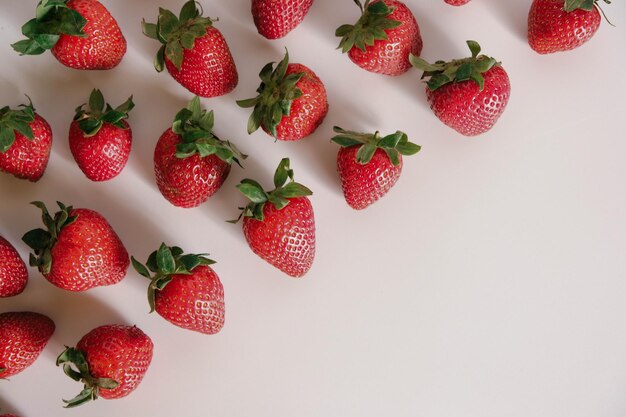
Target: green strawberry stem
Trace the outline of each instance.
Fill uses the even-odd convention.
[[[384,30],[395,28],[403,24],[399,21],[388,18],[395,8],[388,7],[383,0],[370,5],[370,0],[366,0],[363,6],[359,0],[353,0],[359,7],[362,14],[355,25],[345,24],[336,29],[335,35],[342,38],[337,48],[342,50],[343,53],[347,52],[355,46],[364,52],[367,46],[373,45],[376,40],[385,40],[389,38]]]
[[[249,134],[254,133],[261,126],[274,137],[278,136],[276,129],[284,116],[289,116],[292,104],[292,102],[302,96],[302,91],[295,86],[304,74],[302,72],[285,75],[289,64],[289,55],[287,50],[285,50],[285,56],[277,65],[273,70],[274,62],[266,64],[258,75],[262,81],[258,89],[256,90],[259,95],[253,98],[242,100],[238,100],[237,103],[240,107],[247,108],[254,107],[253,111],[248,121],[247,130]]]
[[[114,109],[110,104],[105,102],[102,92],[98,89],[93,89],[90,95],[87,110],[83,109],[84,103],[75,109],[75,113],[74,120],[78,122],[80,128],[86,137],[92,137],[98,133],[105,122],[121,129],[128,129],[122,121],[129,117],[129,113],[135,106],[132,100],[132,95],[123,103]]]
[[[162,243],[157,251],[151,253],[145,265],[140,263],[132,256],[131,261],[134,268],[139,274],[147,278],[151,281],[148,289],[148,299],[151,314],[155,309],[155,300],[156,292],[164,289],[167,284],[172,281],[172,275],[177,274],[191,274],[196,267],[202,265],[211,265],[216,262],[206,257],[207,254],[185,254],[181,248],[176,246],[171,247]]]
[[[378,148],[382,149],[387,155],[394,166],[400,165],[399,155],[413,155],[422,150],[420,146],[409,141],[406,133],[399,131],[381,138],[378,130],[374,134],[348,131],[336,126],[332,129],[339,134],[330,139],[343,147],[359,146],[356,156],[356,161],[360,164],[364,165],[370,162],[375,153]]]
[[[67,206],[60,202],[57,203],[61,211],[56,212],[53,218],[49,213],[44,203],[40,201],[35,201],[30,203],[42,210],[42,220],[47,229],[40,228],[29,231],[21,239],[35,252],[29,254],[29,262],[30,266],[37,267],[42,274],[46,275],[50,272],[52,261],[51,251],[57,241],[58,236],[62,229],[75,221],[78,216],[70,216],[70,212],[73,210],[73,206]]]
[[[65,374],[74,380],[79,382],[83,382],[84,388],[77,396],[70,400],[62,400],[66,404],[64,408],[72,408],[93,400],[97,400],[100,389],[114,389],[119,386],[119,382],[109,378],[97,378],[92,376],[89,369],[89,365],[85,357],[83,352],[74,348],[66,346],[66,350],[59,355],[56,361],[57,366],[63,365],[63,369]]]
[[[471,80],[477,83],[481,91],[484,87],[484,79],[483,74],[500,63],[493,58],[480,54],[481,48],[477,41],[468,40],[466,42],[471,52],[472,56],[468,58],[453,60],[449,62],[441,61],[436,61],[433,65],[423,59],[410,53],[409,60],[413,66],[423,71],[422,79],[429,78],[427,82],[428,88],[433,91],[447,84],[455,82],[461,82]]]
[[[570,12],[579,9],[587,11],[591,11],[595,7],[599,7],[599,0],[565,0],[563,10],[566,12]],[[601,0],[607,4],[611,4],[611,0]]]
[[[29,103],[28,105],[20,104],[21,109],[11,109],[8,105],[0,109],[0,153],[4,153],[8,151],[15,141],[16,137],[15,132],[18,132],[30,140],[34,140],[34,135],[30,125],[35,119],[35,110],[29,97],[27,96]]]
[[[11,45],[15,51],[23,55],[38,55],[55,46],[61,35],[66,35],[82,37],[88,36],[82,31],[87,22],[85,18],[76,11],[67,6],[68,0],[41,0],[36,7],[36,17],[25,23],[22,27],[22,33],[27,39],[19,41]]]

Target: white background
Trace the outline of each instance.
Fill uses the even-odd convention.
[[[157,5],[178,11],[183,1],[105,0],[128,40],[128,52],[120,66],[107,72],[84,72],[63,68],[50,54],[20,58],[8,45],[20,39],[20,25],[34,16],[35,1],[3,0],[0,4],[0,105],[17,106],[27,93],[55,131],[52,155],[45,176],[36,184],[0,174],[0,231],[27,260],[28,248],[19,240],[26,231],[39,226],[40,211],[27,203],[42,199],[53,209],[56,200],[101,212],[117,231],[130,253],[143,261],[163,240],[192,252],[209,252],[226,289],[226,325],[218,335],[206,336],[177,328],[155,314],[147,315],[146,280],[131,270],[119,285],[74,294],[53,287],[32,268],[29,286],[21,296],[0,300],[0,311],[35,310],[51,316],[58,328],[41,357],[29,370],[0,383],[0,408],[27,417],[87,416],[360,417],[620,417],[626,415],[626,131],[624,124],[626,8],[622,1],[604,8],[617,27],[603,23],[593,40],[577,50],[543,57],[531,51],[525,37],[529,0],[475,0],[460,9],[445,5],[442,0],[406,1],[418,20],[424,40],[423,57],[429,61],[466,56],[465,39],[479,40],[485,52],[501,60],[512,81],[512,96],[504,114],[490,133],[467,139],[445,126],[430,112],[417,69],[395,79],[365,72],[336,50],[335,27],[356,21],[358,10],[351,0],[317,0],[303,24],[282,40],[268,41],[255,32],[247,0],[202,0],[206,15],[221,18],[216,25],[228,41],[240,72],[239,86],[227,96],[202,101],[216,113],[216,133],[250,155],[243,170],[235,167],[221,191],[197,209],[174,208],[160,195],[154,183],[152,157],[155,142],[191,95],[165,73],[157,74],[151,64],[159,44],[141,35],[140,20],[156,21]],[[318,243],[315,265],[302,280],[291,279],[252,254],[238,225],[227,224],[244,200],[234,186],[244,177],[257,178],[269,188],[274,168],[282,157],[290,157],[298,180],[313,189]],[[82,388],[53,365],[57,354],[92,328],[109,323],[137,324],[155,343],[153,362],[143,382],[133,394],[121,400],[101,400],[73,410],[64,410],[60,399],[75,396]],[[311,137],[296,143],[275,142],[261,131],[249,136],[245,132],[249,110],[239,109],[233,101],[253,96],[259,69],[267,62],[280,60],[287,46],[293,61],[310,66],[326,84],[331,109],[324,123]],[[402,178],[388,196],[363,212],[352,211],[344,202],[335,168],[336,145],[329,142],[333,124],[355,130],[405,131],[424,150],[406,159]],[[130,117],[134,140],[130,162],[119,177],[107,183],[92,183],[83,176],[70,155],[66,134],[76,106],[85,102],[92,88],[99,87],[114,106],[133,94],[137,105]]]

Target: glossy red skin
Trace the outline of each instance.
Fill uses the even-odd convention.
[[[356,210],[362,210],[374,203],[386,194],[395,185],[401,174],[402,168],[402,156],[399,155],[400,165],[394,166],[385,152],[381,148],[377,149],[369,163],[365,164],[357,163],[356,156],[360,146],[351,146],[346,148],[342,147],[338,152],[337,159],[337,168],[340,178],[345,199],[349,206]]]
[[[477,83],[471,80],[447,84],[434,91],[426,88],[427,97],[433,111],[440,120],[460,133],[467,136],[473,136],[481,134],[491,129],[504,111],[510,95],[510,82],[507,74],[502,66],[498,65],[483,73],[485,81],[483,91],[480,91]]]
[[[303,20],[313,3],[313,0],[252,0],[251,10],[254,22],[259,34],[268,39],[277,39],[285,36],[299,25]]]
[[[35,120],[29,124],[33,132],[34,137],[32,141],[27,138],[16,131],[15,134],[16,140],[6,153],[0,153],[0,171],[11,174],[20,179],[26,179],[32,182],[38,181],[43,175],[48,164],[53,139],[51,127],[42,117],[35,113]]]
[[[8,312],[0,314],[0,368],[4,368],[5,372],[0,372],[0,378],[7,378],[21,372],[33,364],[40,354],[48,342],[55,330],[55,324],[51,319],[42,314],[31,312]]]
[[[47,274],[43,274],[46,279],[59,288],[71,291],[85,291],[94,287],[112,285],[122,280],[125,276],[130,262],[128,253],[118,236],[103,216],[93,210],[78,208],[70,211],[70,216],[77,216],[75,221],[61,229],[56,243],[51,250],[52,258],[51,271]]]
[[[312,134],[323,121],[328,111],[328,107],[327,94],[324,85],[317,75],[307,67],[301,64],[294,63],[288,65],[286,75],[302,72],[305,75],[297,82],[296,87],[302,91],[302,96],[292,102],[291,108],[289,116],[284,116],[276,128],[277,134],[276,139],[286,141],[294,141],[302,139]],[[263,130],[269,134],[269,131],[263,126]]]
[[[19,417],[19,416],[12,414],[4,414],[0,415],[0,417]]]
[[[176,145],[182,141],[181,137],[169,128],[162,135],[158,141],[154,153],[154,169],[157,186],[164,197],[175,206],[187,208],[195,207],[203,203],[219,189],[229,175],[231,165],[214,155],[201,158],[198,153],[186,158],[176,158]]]
[[[119,175],[128,161],[131,149],[132,139],[132,131],[127,123],[123,121],[125,129],[114,126],[108,123],[104,123],[96,135],[87,138],[80,128],[77,121],[73,121],[70,126],[69,135],[70,150],[82,172],[92,181],[107,181]]]
[[[591,12],[579,9],[569,12],[563,11],[564,0],[534,0],[529,11],[528,22],[528,42],[532,49],[541,54],[546,54],[570,50],[578,47],[589,40],[597,31],[601,22],[601,15],[595,6]]]
[[[112,389],[99,389],[99,397],[106,399],[116,399],[126,396],[136,389],[142,380],[151,362],[153,353],[153,342],[144,332],[135,326],[119,325],[105,325],[94,329],[81,338],[76,346],[77,350],[82,351],[88,364],[91,375],[96,378],[109,378],[119,383],[119,387]]]
[[[28,282],[28,271],[24,262],[15,248],[4,238],[0,235],[0,297],[9,297],[17,295],[23,292]]]
[[[235,63],[225,39],[219,30],[212,26],[207,28],[206,36],[196,38],[193,49],[184,49],[181,70],[177,69],[169,59],[165,57],[166,68],[173,78],[189,91],[201,97],[214,97],[226,94],[233,90],[238,85],[238,74]]]
[[[166,285],[164,289],[156,292],[155,299],[155,309],[157,313],[172,323],[182,328],[199,332],[205,334],[214,334],[220,331],[224,324],[225,313],[224,294],[223,286],[217,274],[208,265],[195,267],[191,274],[177,274],[171,276],[172,280]]]
[[[447,4],[455,6],[460,6],[468,3],[471,0],[444,0]]]
[[[356,64],[367,71],[393,76],[401,75],[410,69],[409,54],[420,56],[423,44],[418,24],[410,9],[402,2],[395,0],[383,0],[389,8],[394,8],[393,12],[389,15],[389,19],[400,21],[401,25],[395,28],[384,30],[389,38],[385,40],[376,40],[372,46],[366,46],[365,52],[355,46],[351,48],[348,54],[351,60]]]
[[[127,43],[117,23],[105,6],[95,0],[71,0],[67,3],[68,7],[75,10],[88,21],[82,31],[88,36],[82,37],[66,35],[61,35],[55,46],[50,50],[56,59],[64,65],[71,68],[83,70],[104,70],[116,67],[121,61],[126,52]]]
[[[289,275],[296,278],[301,277],[308,272],[313,263],[315,255],[315,224],[313,208],[308,197],[290,198],[289,204],[279,211],[272,203],[266,203],[263,211],[265,220],[261,221],[252,218],[244,217],[243,222],[243,233],[252,251],[272,265]]]

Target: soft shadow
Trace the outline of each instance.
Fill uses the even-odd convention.
[[[487,8],[493,11],[499,19],[507,23],[505,26],[509,28],[511,32],[517,36],[520,40],[527,41],[528,19],[528,15],[532,2],[531,0],[521,1],[481,0],[488,4]]]
[[[19,416],[22,415],[17,408],[12,405],[12,403],[7,400],[5,395],[4,394],[0,394],[0,413],[5,414],[14,414]],[[0,380],[0,386],[4,383],[8,383],[8,381],[4,380]]]

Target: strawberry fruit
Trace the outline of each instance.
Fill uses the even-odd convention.
[[[244,235],[252,251],[269,263],[292,277],[302,277],[311,268],[315,254],[315,224],[313,208],[311,203],[307,196],[312,195],[311,190],[301,184],[294,182],[294,174],[291,168],[289,159],[285,158],[280,163],[274,175],[274,190],[266,192],[258,182],[250,179],[244,179],[237,187],[241,193],[252,201],[243,209],[240,217],[230,223],[236,223],[243,215],[243,229]]]
[[[51,128],[45,119],[36,113],[30,99],[28,105],[20,105],[21,109],[12,109],[7,106],[0,109],[0,170],[13,175],[18,178],[36,182],[43,176],[50,157],[53,136]]]
[[[30,256],[30,265],[37,267],[44,277],[57,287],[71,291],[84,291],[94,287],[116,284],[125,276],[130,262],[128,253],[118,236],[104,217],[95,211],[82,208],[75,209],[57,201],[60,210],[51,217],[44,203],[38,201],[31,203],[41,209],[43,222],[47,229],[35,229],[28,232],[23,236],[23,241],[35,251]]]
[[[6,312],[0,314],[0,378],[7,378],[21,372],[33,364],[45,347],[55,330],[55,325],[53,321],[43,314],[32,312]]]
[[[114,109],[106,102],[106,109],[104,98],[100,90],[94,89],[90,95],[88,109],[83,109],[84,104],[77,108],[75,116],[70,126],[69,135],[70,150],[79,167],[88,178],[93,181],[105,181],[116,177],[126,165],[130,154],[132,139],[132,132],[126,120],[129,112],[134,106],[132,96],[125,102]]]
[[[175,206],[188,208],[198,206],[204,202],[220,188],[228,176],[233,162],[240,164],[240,159],[247,158],[232,143],[220,139],[213,133],[214,119],[213,111],[208,112],[201,107],[200,99],[196,96],[186,107],[177,113],[172,126],[163,133],[157,142],[154,153],[154,168],[157,186],[164,197]]]
[[[62,365],[65,373],[72,379],[83,383],[84,387],[80,394],[70,400],[64,400],[66,408],[74,407],[98,398],[115,399],[126,396],[136,389],[142,380],[151,362],[153,354],[153,342],[144,332],[135,326],[119,325],[104,325],[94,329],[81,338],[75,348],[69,347],[59,355],[56,362],[57,366]]]
[[[254,22],[259,34],[268,39],[277,39],[285,36],[299,25],[303,20],[313,3],[313,0],[252,0],[251,10]]]
[[[154,63],[155,69],[160,73],[165,67],[174,79],[191,92],[202,97],[213,97],[227,94],[235,88],[238,82],[238,75],[235,63],[225,39],[219,30],[213,26],[213,20],[202,16],[194,0],[189,0],[183,6],[178,17],[169,10],[160,8],[157,24],[142,22],[143,33],[150,38],[157,40],[163,44],[157,53]]]
[[[491,129],[504,111],[510,95],[510,82],[506,72],[499,62],[493,58],[483,55],[479,55],[481,49],[478,43],[474,41],[466,41],[473,56],[467,58],[455,60],[450,62],[438,61],[431,65],[421,58],[411,55],[411,63],[416,67],[424,71],[422,78],[428,78],[427,85],[427,95],[431,108],[437,117],[444,123],[464,135],[469,136],[479,135]]]
[[[337,167],[340,178],[345,199],[349,206],[357,210],[364,209],[384,196],[396,183],[400,177],[403,162],[402,155],[413,155],[421,149],[419,145],[409,142],[406,134],[400,131],[380,138],[379,131],[373,134],[348,131],[334,126],[334,131],[339,134],[331,139],[341,146],[337,156]]]
[[[22,55],[39,55],[50,49],[55,58],[64,65],[71,68],[85,70],[100,70],[111,69],[120,63],[127,49],[126,41],[116,21],[105,7],[98,0],[41,0],[38,4],[36,10],[36,17],[22,26],[22,33],[27,39],[17,42],[11,46]]]
[[[150,254],[145,266],[134,258],[130,258],[137,273],[151,280],[148,290],[148,299],[152,313],[155,309],[158,314],[176,326],[206,334],[214,334],[220,331],[224,324],[225,311],[223,286],[218,276],[210,266],[216,262],[201,254],[185,254],[180,247],[169,247],[163,243],[158,250]]]
[[[418,24],[414,16],[410,10],[403,2],[395,0],[366,0],[363,5],[359,0],[354,0],[361,10],[361,16],[354,26],[345,24],[336,29],[335,35],[341,38],[339,46],[343,53],[348,52],[348,56],[355,64],[368,71],[393,76],[401,75],[410,69],[409,53],[419,56],[421,52],[423,44]]]
[[[328,104],[326,91],[323,83],[312,70],[301,64],[290,64],[287,50],[284,57],[274,68],[274,63],[269,63],[264,66],[259,75],[262,81],[257,91],[259,95],[253,98],[236,101],[239,106],[245,108],[254,107],[253,111],[248,121],[247,131],[250,135],[260,127],[267,133],[279,140],[292,141],[299,140],[313,133],[323,121],[328,111]]]
[[[460,6],[468,3],[471,0],[444,0],[447,4],[455,6]]]
[[[24,262],[15,248],[4,237],[0,236],[0,298],[5,297],[9,297],[17,295],[23,292],[28,282],[28,271]]]

